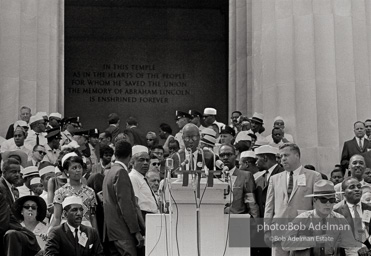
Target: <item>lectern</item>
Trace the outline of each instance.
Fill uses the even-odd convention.
[[[187,187],[182,186],[182,180],[171,179],[170,191],[166,191],[166,194],[173,198],[172,205],[172,214],[148,214],[146,217],[146,256],[162,256],[167,255],[174,256],[179,255],[186,256],[193,256],[197,255],[197,235],[196,212],[196,200],[195,189],[191,182]],[[224,199],[224,191],[228,188],[228,184],[215,178],[213,187],[205,187],[207,180],[203,177],[200,183],[201,196],[203,193],[200,209],[200,254],[203,256],[212,256],[223,255],[227,237],[228,223],[228,215],[224,213],[224,206],[230,198]],[[229,248],[227,243],[227,250],[225,255],[250,255],[250,249],[246,247],[244,248]],[[242,217],[248,218],[248,215]]]

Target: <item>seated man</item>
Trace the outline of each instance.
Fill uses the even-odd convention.
[[[304,196],[313,198],[313,202],[314,210],[310,210],[302,213],[293,220],[292,224],[301,227],[298,229],[294,229],[283,231],[278,237],[282,238],[282,244],[283,250],[298,253],[302,255],[339,255],[336,253],[339,248],[344,248],[346,255],[368,255],[366,247],[359,250],[361,243],[355,240],[349,225],[344,216],[333,210],[336,201],[335,196],[335,191],[333,183],[327,180],[319,180],[314,185],[313,194]]]
[[[83,213],[83,203],[81,197],[73,196],[65,198],[62,204],[63,208],[63,212],[66,217],[67,222],[57,227],[53,228],[49,234],[45,249],[45,256],[64,255],[104,255],[97,231],[90,227],[81,224]]]
[[[344,191],[344,197],[345,199],[341,201],[334,206],[334,211],[338,213],[343,215],[351,226],[351,230],[354,236],[357,241],[363,244],[358,246],[359,254],[362,255],[360,252],[368,252],[371,248],[369,240],[369,232],[371,224],[371,217],[369,214],[371,207],[361,202],[362,192],[362,184],[358,179],[354,178],[346,179],[342,184],[342,191]]]

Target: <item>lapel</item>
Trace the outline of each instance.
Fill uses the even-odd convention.
[[[352,232],[354,235],[354,224],[353,219],[350,212],[348,205],[347,205],[345,200],[342,200],[343,204],[341,208],[342,208],[342,215],[346,218],[349,223],[351,227]]]
[[[353,140],[358,151],[362,153],[363,152],[363,148],[366,148],[365,147],[365,145],[362,146],[364,147],[362,148],[360,148],[357,140],[355,136],[353,139]],[[366,141],[366,140],[364,140],[364,144],[367,142]]]
[[[9,188],[4,178],[5,177],[1,177],[1,181],[6,191],[8,203],[10,207],[12,206],[14,202],[12,193]]]
[[[75,238],[70,229],[67,225],[66,223],[61,224],[63,225],[64,232],[65,232],[68,239],[72,246],[73,250],[75,254],[73,255],[77,256],[81,255],[81,251],[84,251],[80,248],[82,247],[78,244],[76,249],[75,247]],[[80,226],[80,230],[83,231],[82,226],[81,224]],[[84,232],[86,233],[85,230]]]
[[[278,184],[284,184],[285,187],[283,189],[284,197],[286,200],[287,203],[289,201],[287,191],[287,185],[288,187],[287,180],[287,171],[283,171],[279,177],[280,180],[279,180]]]

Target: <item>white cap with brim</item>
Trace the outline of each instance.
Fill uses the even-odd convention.
[[[32,178],[30,182],[30,185],[39,184],[41,184],[41,179],[38,177],[34,177],[36,178]]]
[[[252,158],[256,158],[256,156],[254,152],[252,151],[244,151],[240,154],[240,158],[245,158],[247,157]]]
[[[54,118],[60,119],[61,120],[62,119],[62,115],[61,114],[56,112],[57,113],[51,113],[49,116],[49,118],[53,117]]]
[[[206,115],[204,116],[209,115],[217,115],[217,110],[213,108],[205,108],[204,111],[203,115]]]
[[[61,161],[61,165],[63,166],[65,161],[71,157],[75,156],[79,156],[74,152],[69,152],[71,153],[66,153],[68,154],[64,155]]]
[[[274,118],[274,122],[275,122],[279,120],[283,121],[284,122],[285,122],[283,118],[284,117],[278,116]]]
[[[39,173],[40,177],[41,177],[46,174],[49,173],[55,173],[55,166],[47,166],[39,170]]]
[[[21,171],[21,172],[23,176],[23,178],[24,178],[35,175],[39,175],[39,172],[37,167],[35,166],[30,166],[25,168]]]
[[[66,197],[62,203],[63,210],[66,206],[67,206],[75,204],[82,205],[83,205],[83,203],[82,198],[74,195],[72,196]]]
[[[136,145],[132,147],[132,156],[133,156],[140,153],[148,153],[149,151],[147,147],[140,145]]]
[[[234,144],[238,143],[240,141],[250,141],[251,143],[251,137],[247,134],[251,133],[251,130],[247,131],[240,131],[237,135],[235,139],[235,143]]]
[[[263,145],[259,147],[254,150],[256,155],[263,154],[272,154],[277,155],[279,152],[278,148],[270,146],[271,145]]]
[[[38,114],[31,116],[30,119],[29,123],[30,125],[38,121],[43,121],[44,119],[42,115]]]
[[[21,120],[17,120],[14,124],[14,132],[19,126],[22,127],[28,127],[28,125],[25,121]]]

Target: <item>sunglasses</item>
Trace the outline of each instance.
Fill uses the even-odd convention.
[[[147,139],[147,141],[153,141],[153,139]]]
[[[162,164],[160,163],[152,163],[152,166],[160,166]]]
[[[330,202],[332,204],[336,202],[336,198],[331,198],[319,197],[315,197],[321,201],[321,203],[326,204],[328,202]]]
[[[42,151],[36,151],[41,155],[46,155],[46,152]]]
[[[37,206],[31,205],[23,205],[23,208],[26,209],[30,209],[31,208],[33,210],[37,210]]]

